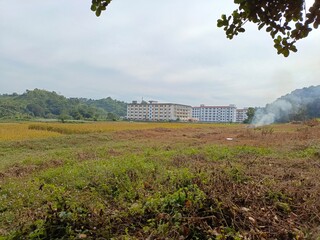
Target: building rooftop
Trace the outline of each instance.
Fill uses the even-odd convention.
[[[235,105],[223,106],[211,106],[199,105],[201,106],[193,107],[194,108],[236,108],[236,106]]]
[[[188,105],[173,103],[169,103],[153,101],[149,101],[149,103],[145,101],[143,101],[140,103],[139,103],[136,101],[132,101],[132,103],[127,104],[130,105],[147,105],[145,104],[154,105],[175,105],[189,107],[193,107],[189,105]]]

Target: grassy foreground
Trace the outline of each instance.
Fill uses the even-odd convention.
[[[24,123],[13,126],[0,123],[0,239],[268,239],[320,239],[320,126],[294,125],[276,125],[269,127],[252,129],[242,125],[126,123],[67,124]]]

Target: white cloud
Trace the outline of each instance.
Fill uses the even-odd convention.
[[[47,2],[36,0],[29,2],[14,1],[0,1],[0,9],[11,9],[0,14],[0,85],[1,93],[22,92],[26,89],[41,88],[55,91],[70,96],[100,98],[109,96],[128,101],[144,98],[197,105],[201,103],[225,105],[233,103],[239,106],[262,106],[280,96],[297,88],[318,84],[319,74],[318,44],[320,35],[316,30],[298,44],[299,52],[286,59],[277,55],[273,47],[273,43],[267,33],[257,30],[255,25],[248,25],[246,33],[239,36],[231,41],[225,38],[223,30],[216,27],[216,20],[223,13],[230,13],[234,6],[231,0],[229,4],[222,1],[216,3],[206,0],[199,3],[189,0],[141,1],[137,2],[128,0],[114,1],[110,4],[109,9],[98,19],[90,10],[90,1],[79,2],[75,0]]]

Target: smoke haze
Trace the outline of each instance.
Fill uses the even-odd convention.
[[[312,86],[307,88],[299,89],[295,90],[289,94],[286,95],[279,98],[271,104],[267,104],[265,108],[260,108],[256,110],[255,115],[252,122],[255,126],[259,126],[271,124],[277,122],[288,122],[294,120],[301,120],[305,119],[309,117],[316,117],[311,114],[314,110],[315,107],[320,107],[315,103],[318,103],[320,99],[320,85],[318,86]]]

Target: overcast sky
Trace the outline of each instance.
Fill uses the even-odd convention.
[[[159,1],[141,0],[137,1],[127,0],[113,0],[104,14],[98,18],[90,10],[90,0],[83,1],[75,0],[54,0],[49,1],[37,0],[22,1],[14,0],[0,0],[0,94],[17,92],[21,93],[36,88],[54,91],[68,97],[83,97],[97,99],[109,97],[128,102],[135,100],[153,100],[193,105],[224,105],[235,104],[239,107],[252,106],[263,106],[279,97],[296,89],[320,84],[320,32],[316,30],[298,44],[298,53],[292,54],[287,58],[277,55],[272,40],[265,31],[258,31],[255,25],[247,24],[245,33],[231,41],[226,38],[223,30],[216,27],[216,20],[224,13],[230,13],[235,7],[232,1],[203,0],[199,2],[192,0],[165,0]]]

